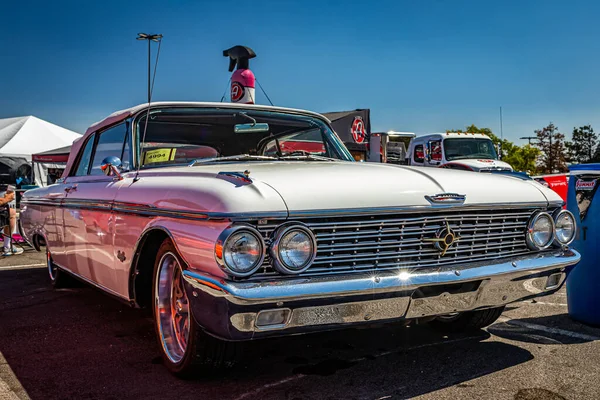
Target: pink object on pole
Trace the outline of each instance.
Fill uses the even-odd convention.
[[[230,94],[232,103],[255,104],[255,77],[253,73],[250,69],[238,69],[232,74],[231,85],[231,90]]]

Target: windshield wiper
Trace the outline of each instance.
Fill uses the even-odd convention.
[[[244,154],[237,155],[220,157],[207,158],[195,159],[187,165],[191,167],[197,164],[210,163],[229,161],[268,161],[277,160],[277,158],[269,156],[263,156]]]
[[[338,159],[327,157],[314,155],[308,154],[310,155],[296,155],[282,156],[277,159],[284,160],[298,160],[319,161],[339,161]]]

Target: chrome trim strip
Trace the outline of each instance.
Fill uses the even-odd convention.
[[[314,210],[305,210],[289,211],[289,218],[301,218],[345,216],[370,215],[387,214],[430,211],[435,212],[446,212],[454,210],[460,211],[465,210],[479,210],[502,209],[532,209],[553,207],[545,201],[544,202],[497,204],[492,203],[488,204],[471,204],[463,205],[453,204],[453,207],[444,208],[434,207],[430,205],[399,207],[358,208],[348,209],[324,210],[320,209]]]
[[[421,206],[339,209],[300,210],[287,212],[279,211],[264,213],[225,213],[184,211],[168,209],[159,209],[151,205],[116,202],[108,203],[97,200],[71,200],[67,198],[53,199],[23,199],[21,203],[29,205],[58,205],[68,208],[112,210],[121,213],[130,213],[148,216],[165,216],[174,218],[243,221],[258,219],[279,219],[347,216],[388,214],[414,212],[435,211],[469,210],[509,209],[526,208],[530,209],[559,207],[563,205],[545,202],[527,203],[456,205],[443,209],[426,205]]]
[[[265,213],[227,213],[205,212],[185,211],[170,209],[157,208],[153,205],[139,204],[134,204],[122,202],[115,202],[109,203],[96,200],[74,199],[32,199],[21,202],[26,205],[60,206],[60,207],[90,210],[97,211],[113,211],[117,213],[130,214],[134,214],[144,216],[160,216],[174,218],[201,220],[219,220],[242,221],[261,219],[286,219],[288,215],[286,211],[281,211]]]
[[[382,293],[391,293],[417,289],[421,287],[470,282],[479,280],[486,281],[513,274],[530,275],[554,269],[559,269],[574,265],[580,261],[581,255],[572,249],[566,249],[529,256],[507,259],[496,263],[488,262],[466,264],[462,266],[443,267],[435,271],[413,271],[400,269],[393,271],[352,274],[307,278],[294,278],[283,280],[267,280],[259,282],[237,282],[218,280],[189,269],[183,272],[187,282],[195,288],[206,292],[213,297],[224,297],[232,303],[248,305],[332,297]]]

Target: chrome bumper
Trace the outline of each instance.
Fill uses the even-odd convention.
[[[578,263],[581,256],[575,251],[567,249],[505,260],[495,264],[477,263],[460,266],[444,267],[434,270],[410,272],[399,270],[395,272],[385,271],[374,271],[369,274],[336,275],[255,282],[233,282],[206,276],[191,270],[185,271],[186,285],[196,321],[208,332],[224,339],[241,340],[274,335],[281,335],[335,328],[349,324],[388,320],[420,318],[500,306],[523,299],[545,295],[558,290],[565,280],[570,267]],[[288,309],[289,316],[284,323],[266,327],[258,327],[256,322],[258,314],[274,309]]]

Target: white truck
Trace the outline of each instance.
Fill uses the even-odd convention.
[[[434,133],[416,137],[411,140],[406,156],[409,165],[432,167],[439,167],[480,172],[499,171],[513,171],[512,167],[507,163],[499,160],[497,151],[491,139],[486,135],[478,133],[467,133],[449,132],[447,133]]]

